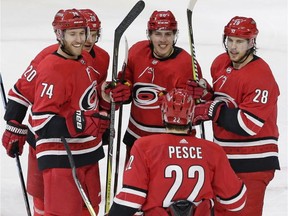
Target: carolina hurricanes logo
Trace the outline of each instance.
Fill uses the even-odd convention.
[[[138,79],[142,81],[142,82],[146,82],[153,83],[154,81],[154,76],[155,78],[154,72],[154,68],[150,67],[146,67],[144,71],[138,76]]]
[[[227,79],[228,78],[224,75],[220,76],[215,82],[213,82],[214,89],[216,89],[220,90],[223,86],[225,83]]]
[[[83,94],[80,99],[79,104],[81,110],[90,110],[95,109],[98,105],[98,100],[96,87],[97,83],[96,81],[93,81],[89,87],[86,90]]]
[[[155,109],[159,108],[158,96],[160,93],[161,92],[165,90],[166,89],[162,87],[154,84],[148,83],[142,83],[138,82],[134,84],[133,91],[133,101],[135,105],[143,109]]]
[[[89,77],[89,78],[92,83],[91,72],[92,72],[96,74],[97,76],[96,80],[97,79],[98,79],[100,75],[100,74],[96,69],[91,66],[89,66],[86,68],[86,72]]]

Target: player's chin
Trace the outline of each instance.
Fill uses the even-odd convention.
[[[82,52],[82,47],[78,47],[80,48],[73,48],[72,50],[72,54],[75,56],[80,56]]]

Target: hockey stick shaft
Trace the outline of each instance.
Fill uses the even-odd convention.
[[[119,46],[121,38],[123,34],[130,25],[137,17],[142,11],[144,9],[145,5],[144,1],[141,0],[136,3],[123,20],[116,29],[115,31],[114,38],[113,57],[112,78],[112,82],[116,82],[117,80],[118,64],[118,60]],[[113,141],[115,134],[114,126],[115,122],[115,104],[112,100],[111,104],[110,119],[110,130],[108,150],[107,159],[106,183],[105,200],[105,213],[108,213],[109,209],[110,209],[111,195],[112,168],[113,154]]]
[[[187,10],[188,32],[189,31],[190,46],[192,61],[192,69],[193,79],[197,82],[199,82],[199,76],[197,64],[198,64],[196,60],[196,55],[194,42],[193,29],[192,20],[193,10],[197,0],[190,0]],[[201,122],[200,127],[201,138],[205,139],[205,129],[204,124],[205,123]],[[196,103],[197,103],[201,102],[197,100]]]
[[[116,195],[118,186],[118,180],[120,164],[120,154],[121,140],[122,124],[123,108],[123,104],[121,104],[119,109],[118,120],[117,138],[116,145],[116,160],[115,165],[114,184],[114,195]],[[121,82],[123,82],[125,77],[125,73],[126,67],[128,60],[128,42],[126,36],[125,38],[125,58],[123,63],[122,68]]]
[[[31,212],[29,202],[24,180],[23,173],[19,156],[16,152],[15,155],[15,156],[18,173],[21,185],[22,192],[25,203],[26,211],[28,216],[31,216]],[[6,110],[7,105],[7,101],[6,97],[5,90],[3,82],[1,72],[0,74],[0,79],[1,93],[3,105],[4,109]]]
[[[77,175],[76,167],[75,164],[71,150],[65,138],[62,135],[61,140],[65,147],[68,157],[70,165],[72,170],[72,174],[74,181],[84,202],[91,216],[96,216],[96,214],[93,208],[93,207],[90,202],[89,199],[86,194],[81,184]]]

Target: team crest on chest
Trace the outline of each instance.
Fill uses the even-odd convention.
[[[97,82],[95,81],[91,83],[91,84],[85,91],[82,95],[80,99],[79,104],[81,110],[90,110],[95,109],[98,105],[98,100],[96,86],[97,86]]]
[[[141,108],[144,109],[157,109],[159,108],[159,104],[158,100],[159,94],[165,90],[166,89],[162,87],[154,84],[148,83],[142,83],[138,82],[134,84],[133,91],[133,102],[136,106]]]

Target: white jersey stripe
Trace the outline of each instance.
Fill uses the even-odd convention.
[[[141,204],[131,202],[122,200],[117,198],[118,197],[114,197],[114,200],[112,200],[116,203],[120,205],[122,205],[133,208],[138,209],[142,208],[141,207]]]
[[[147,194],[146,193],[135,190],[128,188],[124,188],[120,191],[122,192],[131,194],[143,197],[144,198],[146,198]]]
[[[248,134],[252,136],[255,135],[256,135],[256,133],[248,128],[245,124],[241,116],[241,110],[239,110],[237,114],[237,118],[238,122],[242,129],[248,133]]]
[[[36,154],[37,158],[39,158],[43,156],[56,156],[67,155],[67,154],[66,150],[45,150],[47,151],[43,151],[39,153]],[[92,152],[93,152],[99,148],[101,147],[102,143],[101,141],[97,146],[93,146],[92,148],[83,149],[79,150],[71,150],[71,152],[73,155],[77,155],[86,154]]]
[[[143,126],[139,124],[131,117],[129,118],[131,119],[129,119],[132,124],[139,129],[146,132],[155,133],[165,133],[166,131],[164,127],[162,128],[149,127]]]
[[[242,199],[245,194],[247,190],[246,186],[244,185],[239,195],[236,197],[232,199],[226,200],[221,200],[219,197],[218,199],[221,204],[228,205],[238,202],[241,198]]]
[[[268,152],[266,153],[250,154],[238,154],[240,155],[236,154],[227,154],[228,159],[254,159],[259,158],[274,157],[278,157],[278,153],[276,152]]]
[[[217,140],[214,136],[214,142],[223,147],[248,147],[259,146],[267,144],[273,144],[277,145],[278,141],[273,139],[269,139],[253,141],[234,142],[224,142]]]

